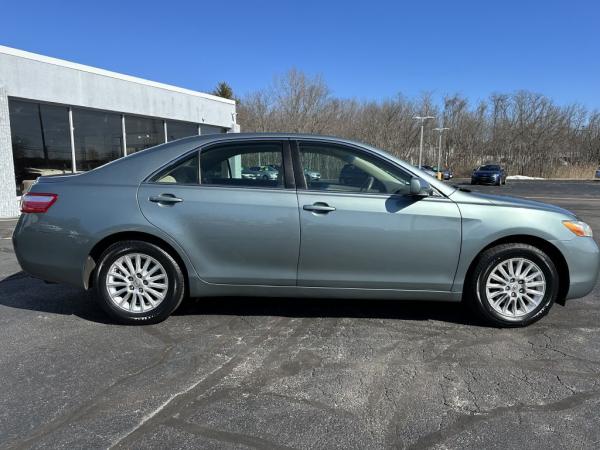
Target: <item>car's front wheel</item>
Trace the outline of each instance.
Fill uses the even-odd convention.
[[[147,242],[131,240],[118,242],[107,248],[99,259],[94,282],[99,303],[108,314],[121,323],[134,324],[147,324],[160,322],[168,317],[179,305],[184,297],[185,289],[184,277],[181,269],[173,257],[159,246]]]
[[[538,320],[548,312],[556,299],[559,291],[559,279],[557,269],[549,256],[537,247],[520,243],[508,243],[489,248],[479,258],[466,285],[468,298],[475,311],[487,321],[498,326],[526,326]]]

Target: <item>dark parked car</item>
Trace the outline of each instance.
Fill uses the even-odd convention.
[[[433,169],[436,174],[441,171],[443,180],[449,180],[453,178],[453,174],[452,170],[448,168],[444,169],[436,167],[433,167]]]
[[[599,252],[590,227],[570,212],[559,207],[523,199],[495,196],[466,191],[438,180],[387,153],[364,144],[331,137],[287,134],[217,134],[182,139],[132,154],[85,173],[60,176],[41,176],[22,199],[22,213],[13,235],[14,251],[23,270],[41,279],[95,289],[100,304],[113,318],[126,323],[156,323],[170,315],[186,297],[242,296],[455,301],[464,300],[493,325],[524,326],[544,316],[556,300],[586,296],[596,284],[600,262]],[[260,158],[283,168],[275,179],[245,178],[235,169],[242,161]],[[311,182],[303,173],[307,169],[327,174],[327,179]]]
[[[506,174],[504,169],[500,165],[490,164],[486,164],[488,165],[483,165],[473,171],[471,178],[471,185],[480,184],[486,184],[497,185],[506,184]]]
[[[595,178],[596,178],[600,179],[600,167],[596,170],[595,174]]]

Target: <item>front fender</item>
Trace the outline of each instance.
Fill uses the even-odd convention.
[[[576,237],[561,222],[569,218],[558,212],[502,206],[490,204],[458,204],[462,217],[462,235],[461,252],[452,290],[456,292],[462,292],[469,268],[477,256],[486,248],[495,242],[508,239],[513,236],[520,241],[525,237],[532,237],[544,240],[553,245],[553,241],[569,242]]]

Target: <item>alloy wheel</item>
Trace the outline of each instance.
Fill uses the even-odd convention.
[[[111,301],[118,307],[126,311],[136,313],[143,313],[155,309],[165,298],[168,292],[168,278],[166,270],[161,263],[151,256],[141,253],[128,253],[118,258],[110,267],[106,277],[105,285]]]
[[[489,304],[494,310],[503,316],[510,318],[520,318],[535,310],[544,298],[546,291],[546,279],[540,267],[531,260],[524,258],[511,258],[501,262],[492,269],[486,281],[486,297]]]

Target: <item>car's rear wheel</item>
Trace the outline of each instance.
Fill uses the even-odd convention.
[[[179,305],[184,297],[185,289],[184,277],[181,268],[170,254],[158,246],[144,241],[124,241],[113,244],[105,250],[99,259],[95,279],[95,286],[99,303],[108,314],[121,323],[134,324],[147,324],[160,322],[168,317]]]
[[[466,287],[469,300],[475,311],[488,322],[498,326],[526,326],[538,320],[548,312],[556,299],[559,291],[559,279],[557,269],[548,255],[538,248],[527,244],[513,243],[499,245],[485,251],[480,257],[470,277]]]

